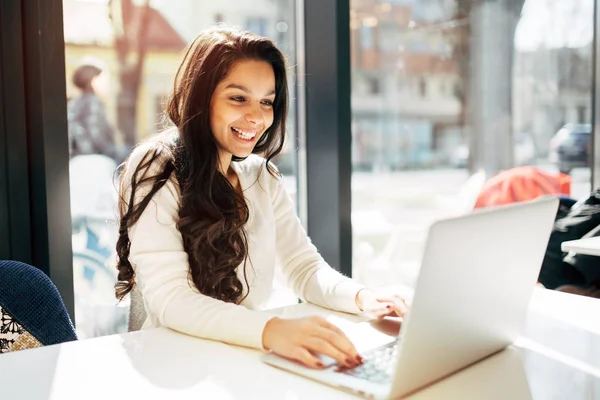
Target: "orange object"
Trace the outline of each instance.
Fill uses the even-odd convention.
[[[570,196],[571,186],[571,176],[562,173],[553,174],[532,166],[525,166],[510,169],[502,172],[491,178],[484,184],[476,202],[475,208],[481,208],[489,206],[508,204],[516,202],[531,200],[544,195],[553,195],[551,194]]]

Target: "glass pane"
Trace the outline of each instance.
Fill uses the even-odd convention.
[[[580,199],[590,193],[590,139],[592,71],[593,0],[501,0],[492,2],[463,0],[351,0],[352,119],[353,150],[352,204],[354,276],[367,284],[379,286],[393,281],[413,285],[418,272],[428,227],[437,219],[471,211],[475,207],[489,206],[500,200],[487,196],[484,182],[502,171],[510,171],[512,177],[525,180],[531,171],[523,167],[534,166],[534,175],[550,179],[553,188],[527,187],[514,193],[501,193],[500,199],[506,202],[528,199],[548,191]]]
[[[74,264],[75,316],[79,338],[85,338],[127,331],[128,311],[127,301],[117,304],[113,287],[116,280],[115,264],[117,184],[117,166],[124,160],[135,143],[158,133],[163,129],[165,120],[163,105],[173,86],[173,81],[183,50],[199,31],[220,22],[232,24],[273,39],[288,58],[291,105],[288,124],[289,139],[283,153],[275,162],[286,177],[286,186],[296,202],[295,102],[296,92],[293,69],[295,65],[295,3],[291,0],[248,2],[244,0],[223,0],[216,2],[205,0],[112,0],[63,0],[69,130],[72,138],[88,135],[90,127],[103,139],[94,144],[79,141],[70,161]],[[147,48],[137,75],[140,43]],[[93,88],[84,102],[82,87],[87,88],[90,81]],[[147,29],[142,29],[143,21],[147,21]]]

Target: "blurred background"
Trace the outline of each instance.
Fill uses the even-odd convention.
[[[485,181],[502,170],[532,165],[542,172],[556,177],[560,171],[568,176],[568,196],[577,199],[590,195],[593,0],[506,0],[494,2],[474,2],[470,0],[351,0],[350,21],[352,86],[352,171],[353,276],[367,285],[379,286],[394,281],[413,285],[417,274],[428,228],[434,220],[472,209]],[[163,109],[183,50],[198,31],[223,21],[273,39],[288,58],[291,107],[287,146],[276,163],[285,177],[287,190],[299,204],[298,175],[301,132],[297,129],[297,95],[299,2],[292,0],[109,0],[63,0],[67,95],[71,152],[71,205],[72,209],[76,322],[78,333],[82,338],[126,331],[128,303],[117,304],[112,290],[116,277],[114,266],[117,168],[135,143],[160,132],[166,125]],[[295,301],[288,291],[278,287],[272,305]]]

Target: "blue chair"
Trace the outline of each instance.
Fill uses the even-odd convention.
[[[77,339],[76,332],[59,293],[56,287],[48,277],[40,270],[30,265],[14,261],[0,261],[0,353],[72,341]]]

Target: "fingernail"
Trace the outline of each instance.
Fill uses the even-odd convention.
[[[360,355],[356,355],[356,357],[355,358],[358,363],[361,364],[365,361],[363,359]]]
[[[319,368],[323,368],[325,367],[323,363],[324,362],[319,361],[318,360],[316,364]]]
[[[390,309],[391,307],[392,306],[388,304],[387,306],[386,304],[386,309]]]

